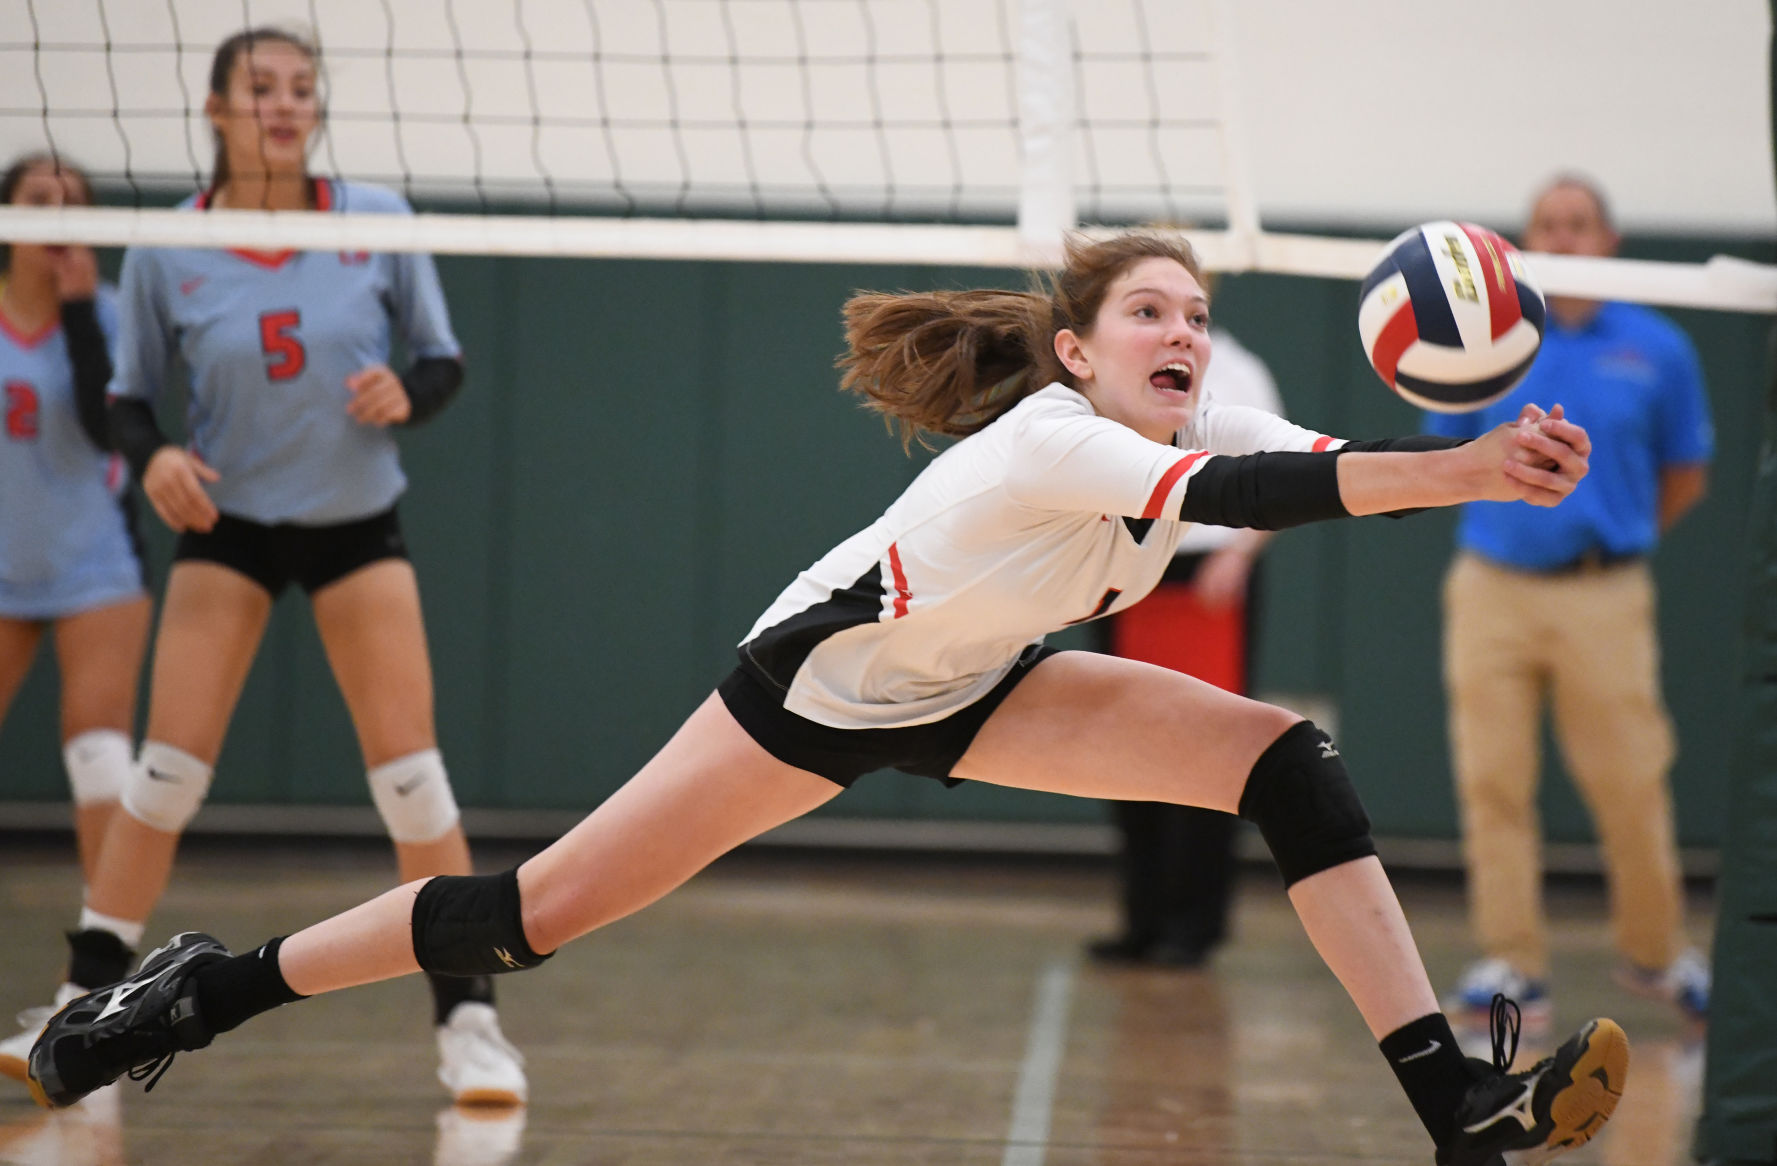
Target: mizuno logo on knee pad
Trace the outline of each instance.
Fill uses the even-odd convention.
[[[1249,775],[1238,806],[1240,816],[1258,825],[1288,886],[1320,871],[1377,853],[1370,835],[1370,824],[1337,749],[1331,739],[1310,721],[1299,721],[1283,732],[1260,756]]]

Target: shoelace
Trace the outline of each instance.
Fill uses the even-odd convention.
[[[144,1062],[129,1069],[126,1074],[131,1081],[141,1081],[148,1077],[144,1092],[149,1092],[167,1071],[176,1056],[175,1052],[168,1052],[152,1060]]]
[[[1518,1004],[1501,993],[1496,993],[1492,999],[1490,1013],[1490,1029],[1493,1065],[1501,1073],[1508,1072],[1518,1050],[1522,1022],[1521,1011]]]

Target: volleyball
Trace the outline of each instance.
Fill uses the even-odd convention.
[[[1420,408],[1448,414],[1475,411],[1500,399],[1526,375],[1541,345],[1545,314],[1543,296],[1530,279],[1520,252],[1492,230],[1467,223],[1436,221],[1410,229],[1391,241],[1362,283],[1358,321],[1361,340],[1372,367],[1396,393]]]

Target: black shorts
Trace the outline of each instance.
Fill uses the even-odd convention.
[[[863,774],[887,767],[939,780],[952,787],[962,781],[949,775],[989,717],[1035,666],[1058,650],[1038,644],[1026,649],[1001,681],[978,700],[946,718],[925,724],[888,728],[842,729],[816,723],[784,709],[782,694],[737,666],[716,688],[732,716],[758,744],[777,759],[847,787]]]
[[[408,553],[394,506],[374,516],[342,523],[317,526],[290,524],[267,525],[223,514],[209,532],[183,532],[176,542],[174,561],[202,561],[220,564],[248,577],[275,598],[293,581],[309,595],[368,564],[385,559],[408,559]]]

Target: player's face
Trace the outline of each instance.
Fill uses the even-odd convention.
[[[1606,222],[1596,201],[1583,186],[1557,185],[1545,193],[1536,203],[1524,235],[1524,246],[1528,250],[1560,254],[1607,256],[1615,254],[1618,242],[1618,235]]]
[[[12,205],[43,207],[70,205],[90,205],[90,196],[83,182],[71,171],[57,168],[52,162],[42,162],[31,167],[20,180],[12,195]],[[12,249],[12,263],[29,264],[42,259],[52,259],[63,251],[65,247],[27,244],[15,244]]]
[[[1090,331],[1082,337],[1066,330],[1056,337],[1057,353],[1076,378],[1078,388],[1100,415],[1120,422],[1154,441],[1170,442],[1176,432],[1190,423],[1199,399],[1199,388],[1210,358],[1209,300],[1196,278],[1175,260],[1153,257],[1139,261],[1110,285]]]
[[[259,174],[284,175],[305,173],[308,144],[321,119],[315,65],[308,55],[295,46],[279,41],[265,41],[240,54],[230,75],[228,91],[220,100],[212,98],[212,120],[222,135],[232,175]]]
[[[35,206],[87,205],[90,201],[83,183],[72,171],[58,168],[48,161],[34,164],[21,179],[12,196],[12,205]]]

